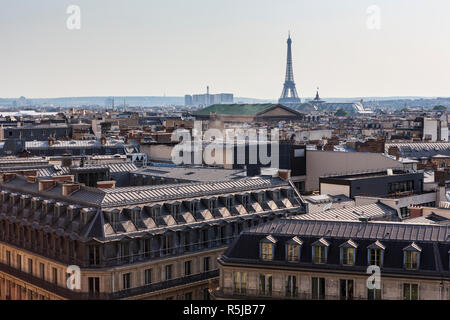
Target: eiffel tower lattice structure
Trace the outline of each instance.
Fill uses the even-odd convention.
[[[291,47],[292,41],[289,33],[289,36],[287,42],[287,56],[286,75],[282,93],[279,102],[281,104],[294,107],[300,105],[301,101],[298,96],[294,80],[293,70],[292,55]]]

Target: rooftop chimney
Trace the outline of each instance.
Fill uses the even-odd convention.
[[[26,179],[27,182],[30,183],[36,183],[37,181],[37,176],[27,176]]]
[[[27,177],[30,176],[36,177],[38,173],[37,170],[24,170],[20,173],[22,173],[22,175]]]
[[[62,195],[64,196],[68,196],[79,190],[81,188],[81,184],[67,183],[62,185]]]
[[[104,189],[110,189],[115,188],[116,181],[112,180],[113,181],[97,181],[97,188]]]
[[[52,180],[39,180],[38,183],[38,188],[39,192],[44,191],[50,190],[52,188],[56,185],[56,182]]]
[[[423,215],[423,208],[418,206],[410,206],[409,208],[410,214],[410,218],[415,218],[419,217]]]
[[[278,175],[281,179],[285,180],[289,180],[291,177],[291,170],[285,170],[279,169],[278,171]]]
[[[53,181],[66,182],[74,182],[74,176],[72,175],[64,175],[60,176],[53,176],[52,179]]]
[[[16,176],[16,174],[14,173],[5,173],[1,175],[2,179],[3,182],[7,182],[14,179]]]

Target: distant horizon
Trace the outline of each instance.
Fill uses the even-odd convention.
[[[2,0],[0,6],[0,37],[2,44],[0,55],[0,96],[15,97],[26,96],[42,99],[65,97],[109,97],[108,93],[116,92],[118,96],[142,97],[155,96],[179,97],[190,93],[205,92],[208,84],[212,92],[231,92],[238,97],[259,97],[252,99],[277,100],[280,96],[285,78],[286,62],[286,42],[289,30],[292,40],[292,51],[294,78],[299,96],[303,99],[313,96],[319,86],[321,96],[339,98],[358,97],[369,99],[373,97],[450,97],[450,43],[445,40],[450,32],[450,1],[442,0],[363,0],[359,1],[349,0],[286,0],[282,2],[267,0],[163,0],[136,0],[129,2],[118,0],[50,0],[30,1]],[[69,10],[74,4],[79,10],[79,14]],[[74,23],[79,20],[79,29]]]
[[[126,98],[183,98],[184,100],[184,95],[140,95],[99,95],[73,96],[35,97],[28,97],[23,95],[16,97],[0,97],[0,100],[15,100],[19,99],[23,97],[28,100],[63,99],[69,99],[92,98]],[[320,95],[321,99],[353,99],[357,100],[364,99],[380,99],[387,100],[391,99],[395,100],[408,99],[422,99],[420,98],[429,99],[449,99],[450,96],[424,96],[420,95],[414,96],[404,96],[400,95],[388,96],[360,96],[348,97],[344,96],[338,97],[328,97]],[[278,98],[262,98],[246,96],[234,96],[234,99],[243,99],[266,100],[278,100]],[[309,97],[301,97],[300,96],[301,100],[314,99],[315,96],[311,96]],[[194,93],[197,94],[203,94],[201,93]]]

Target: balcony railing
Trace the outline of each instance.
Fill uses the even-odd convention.
[[[46,247],[41,247],[35,248],[28,246],[24,246],[24,242],[18,238],[6,239],[0,240],[13,245],[29,250],[34,253],[41,254],[59,261],[63,263],[72,264],[86,268],[101,268],[117,266],[137,262],[147,261],[150,259],[164,258],[183,254],[187,254],[211,250],[223,249],[237,237],[239,236],[235,234],[228,237],[217,238],[205,241],[195,242],[185,245],[180,245],[143,252],[110,258],[103,258],[97,261],[92,260],[88,257],[84,260],[70,256],[62,256],[53,251],[54,249]]]
[[[111,299],[120,299],[133,296],[144,294],[149,292],[158,291],[178,286],[197,282],[211,279],[219,276],[219,270],[213,270],[207,272],[196,274],[164,281],[143,286],[124,290],[113,293],[110,296]]]
[[[326,295],[320,296],[314,295],[309,292],[296,292],[292,290],[286,292],[285,290],[281,291],[277,290],[277,291],[274,290],[270,293],[263,293],[257,289],[248,289],[242,290],[238,292],[232,288],[222,288],[214,292],[215,297],[238,299],[246,299],[251,298],[258,299],[271,299],[304,300],[341,300],[341,297],[338,295]],[[348,300],[367,300],[367,297],[354,297]]]
[[[74,300],[84,300],[95,299],[99,300],[122,299],[151,292],[167,289],[186,284],[212,279],[219,276],[219,270],[214,270],[207,272],[192,275],[159,282],[143,286],[119,291],[112,293],[86,293],[73,291],[69,289],[44,280],[33,275],[19,270],[15,268],[2,263],[0,263],[0,271],[4,272],[52,293],[63,298]]]

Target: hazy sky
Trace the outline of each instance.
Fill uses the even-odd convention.
[[[280,96],[285,73],[286,45],[287,32],[291,31],[293,43],[294,74],[298,92],[301,97],[312,97],[318,85],[322,97],[391,96],[411,95],[450,96],[450,0],[182,0],[0,0],[0,97],[32,97],[155,95],[179,96],[189,93],[202,93],[209,84],[212,92],[231,92],[237,96],[276,99]],[[65,10],[72,4],[81,7],[81,30],[69,30],[65,24],[69,16]],[[367,28],[369,15],[366,11],[371,4],[380,7],[380,30]]]

